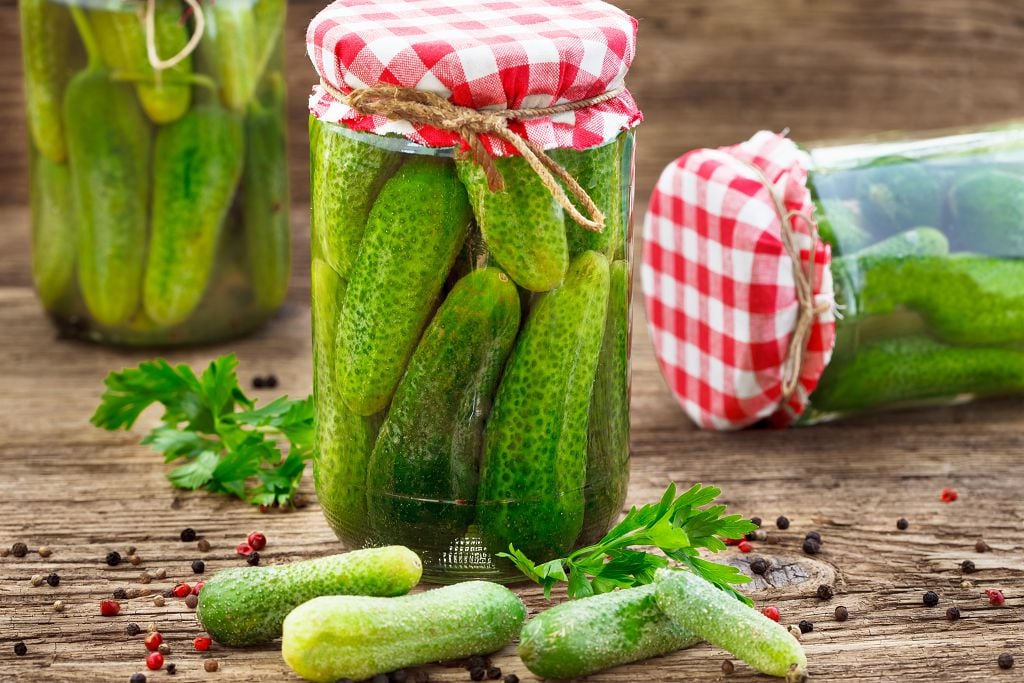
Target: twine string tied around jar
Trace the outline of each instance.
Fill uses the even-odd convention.
[[[504,179],[494,159],[480,139],[481,135],[491,135],[507,143],[521,155],[557,202],[580,226],[595,232],[602,232],[606,218],[584,188],[537,144],[514,132],[509,126],[510,122],[541,118],[584,109],[613,100],[625,91],[623,86],[591,98],[539,108],[483,110],[460,106],[435,93],[406,87],[389,85],[355,89],[346,94],[321,79],[324,90],[362,115],[380,115],[392,120],[403,120],[416,125],[428,125],[443,131],[455,133],[467,144],[471,158],[484,169],[490,191],[499,192],[505,189]],[[578,210],[569,195],[578,201],[583,211]]]
[[[156,30],[155,17],[157,0],[146,0],[145,15],[145,34],[148,59],[151,65],[156,71],[158,78],[162,71],[173,68],[189,57],[197,48],[205,32],[205,16],[199,0],[184,0],[195,19],[194,31],[185,46],[175,55],[165,60],[159,56],[156,41]]]
[[[816,252],[819,241],[816,224],[811,217],[802,211],[788,210],[783,199],[763,170],[755,164],[747,162],[769,194],[781,224],[781,241],[792,263],[798,310],[797,318],[782,368],[782,402],[787,402],[793,395],[800,383],[807,346],[815,319],[820,315],[832,309],[833,305],[831,301],[815,302],[814,285]],[[812,240],[807,266],[802,266],[801,251],[797,241],[797,233],[792,222],[797,218],[807,224]]]

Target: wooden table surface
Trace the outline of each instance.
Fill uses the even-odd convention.
[[[755,551],[780,569],[752,586],[757,605],[777,604],[787,625],[809,619],[816,628],[803,639],[817,681],[1019,681],[1024,667],[1024,401],[1019,399],[873,417],[802,430],[717,434],[692,431],[662,382],[650,349],[641,309],[635,312],[633,468],[629,504],[653,501],[670,481],[716,483],[733,511],[766,519],[771,534]],[[189,563],[202,556],[209,573],[239,564],[233,547],[249,530],[262,529],[270,539],[263,562],[278,563],[341,550],[315,503],[296,512],[264,514],[225,497],[172,491],[159,456],[138,444],[140,433],[106,433],[88,425],[106,373],[152,356],[56,340],[30,289],[24,143],[15,1],[0,2],[0,195],[0,541],[0,549],[18,541],[52,548],[52,556],[0,557],[0,681],[123,681],[144,668],[144,647],[123,632],[128,621],[160,625],[182,681],[292,680],[275,647],[232,651],[216,647],[203,656],[190,649],[198,627],[192,613],[177,599],[158,609],[147,596],[125,601],[121,617],[100,618],[97,603],[118,588],[160,591],[178,580],[194,580]],[[1002,0],[856,0],[835,4],[799,0],[623,0],[620,4],[641,18],[641,51],[630,82],[649,117],[640,139],[639,194],[644,198],[664,163],[689,147],[737,142],[761,127],[791,127],[800,141],[885,130],[956,125],[1021,116],[1024,93],[1024,4]],[[221,346],[165,354],[171,361],[204,364],[221,352],[238,352],[243,379],[273,371],[291,396],[306,395],[311,385],[305,214],[296,211],[297,264],[290,303],[274,323],[250,338]],[[720,673],[724,652],[705,645],[593,676],[593,682],[763,680],[742,664],[727,678]],[[298,206],[307,195],[302,94],[311,81],[301,46],[304,25],[324,0],[293,0],[289,39],[293,165]],[[136,545],[143,564],[106,567],[103,557]],[[801,539],[812,528],[824,536],[823,553],[811,559],[800,552]],[[176,539],[190,525],[214,545],[205,555]],[[504,670],[532,680],[509,646],[495,660]],[[536,587],[517,587],[533,614],[547,604]],[[30,586],[29,577],[55,571],[62,577],[58,588]],[[434,668],[431,681],[468,681],[465,671]],[[990,607],[982,592],[990,586],[1006,591],[1006,606]],[[168,579],[140,586],[140,571],[166,568]],[[1020,663],[1010,672],[997,669],[996,657],[1012,651]],[[821,582],[835,586],[836,598],[824,603],[813,595]],[[947,486],[960,491],[957,503],[941,504],[938,493]],[[930,589],[942,596],[938,608],[925,608],[920,598]],[[838,604],[849,607],[850,620],[839,624],[831,615]],[[721,558],[744,567],[751,558],[731,550]],[[770,524],[780,514],[793,520],[785,533]],[[969,558],[979,570],[966,578],[958,567]],[[955,604],[964,618],[949,623],[944,611]],[[218,659],[220,672],[204,673],[203,659]],[[974,552],[979,537],[991,544],[992,553]],[[25,657],[12,654],[19,639],[29,646]],[[900,516],[911,521],[907,532],[895,529]],[[50,607],[57,598],[68,606],[60,615]]]

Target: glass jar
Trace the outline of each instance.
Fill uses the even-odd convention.
[[[836,348],[802,419],[805,424],[870,410],[957,402],[980,397],[1024,392],[1024,124],[1015,124],[923,136],[891,137],[848,144],[831,144],[809,147],[809,178],[820,235],[833,246],[832,268],[840,314],[836,324]]]
[[[478,577],[502,581],[522,577],[496,554],[514,545],[538,563],[600,538],[623,507],[629,476],[629,383],[631,228],[634,133],[625,132],[608,144],[584,151],[556,150],[550,155],[579,181],[607,217],[604,232],[585,231],[568,216],[521,157],[496,159],[506,185],[504,193],[492,193],[479,166],[448,148],[427,148],[401,138],[359,132],[311,117],[312,283],[317,430],[316,489],[327,519],[348,546],[404,544],[421,555],[427,580],[446,582]]]
[[[63,334],[104,343],[131,346],[163,346],[200,343],[240,335],[263,323],[282,305],[287,289],[291,259],[282,52],[286,0],[224,0],[200,4],[175,0],[25,0],[20,3],[28,122],[31,135],[31,189],[34,280],[42,303]],[[147,33],[146,13],[153,12],[154,32]]]

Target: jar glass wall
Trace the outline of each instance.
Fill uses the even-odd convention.
[[[33,273],[40,300],[59,328],[67,335],[115,345],[166,346],[206,342],[246,333],[268,319],[283,304],[291,266],[282,43],[286,6],[285,0],[225,0],[201,4],[205,29],[193,51],[186,48],[199,23],[187,4],[178,0],[157,0],[154,4],[154,33],[146,34],[146,2],[103,0],[26,0],[20,3],[28,121],[30,133]],[[154,66],[154,56],[169,61],[185,51],[178,63]]]
[[[585,151],[557,150],[551,155],[578,179],[607,217],[605,231],[587,232],[567,216],[521,158],[497,159],[506,191],[492,194],[478,166],[446,149],[425,148],[402,139],[356,132],[311,118],[312,284],[317,429],[316,488],[325,516],[348,546],[404,544],[421,555],[427,580],[446,582],[478,577],[508,581],[522,576],[497,555],[513,544],[535,561],[546,561],[599,538],[622,509],[629,477],[629,353],[633,132],[624,133],[607,145]]]
[[[810,181],[821,234],[833,247],[833,272],[840,311],[834,356],[811,400],[805,423],[868,410],[952,402],[1024,391],[1024,123],[921,137],[906,137],[810,148]]]

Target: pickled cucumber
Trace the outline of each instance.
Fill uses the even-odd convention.
[[[371,210],[362,244],[352,270],[344,306],[340,314],[336,360],[340,395],[350,408],[361,415],[373,415],[386,407],[427,322],[449,271],[468,233],[473,216],[465,192],[450,161],[428,157],[411,159],[385,184]]]
[[[505,181],[505,191],[495,193],[490,191],[484,170],[471,159],[458,160],[459,175],[468,192],[476,219],[492,256],[517,284],[526,289],[537,292],[549,291],[559,284],[565,276],[569,261],[564,212],[523,157],[508,157],[494,160]]]
[[[997,170],[989,169],[972,174],[954,185],[950,192],[950,205],[952,232],[956,246],[961,249],[995,256],[1012,257],[1024,257],[1024,176]]]
[[[826,199],[815,202],[814,217],[817,223],[819,235],[822,240],[832,245],[834,255],[854,253],[870,245],[876,239],[861,225],[858,215],[845,201]]]
[[[254,96],[260,76],[261,51],[258,42],[253,0],[218,0],[205,7],[206,32],[199,49],[204,66],[218,83],[222,103],[231,110],[244,112]]]
[[[878,158],[869,166],[856,172],[856,190],[864,225],[868,226],[876,236],[924,225],[930,226],[941,225],[944,196],[941,181],[928,167],[916,160],[898,156]]]
[[[629,479],[630,435],[629,397],[630,383],[629,352],[630,323],[629,310],[630,285],[628,264],[624,261],[616,261],[610,264],[610,293],[607,317],[588,421],[587,490],[582,543],[590,544],[598,541],[621,510],[626,497]]]
[[[51,310],[70,295],[75,271],[76,218],[73,210],[71,180],[68,165],[55,163],[42,154],[33,154],[30,167],[32,232],[32,272],[36,289],[45,309]]]
[[[561,287],[541,297],[533,308],[505,370],[486,429],[481,473],[479,522],[484,543],[493,552],[504,552],[513,544],[531,558],[541,562],[562,555],[572,547],[581,530],[584,516],[584,485],[586,480],[588,414],[607,316],[610,284],[608,260],[592,250],[575,258]]]
[[[148,316],[161,325],[171,326],[187,320],[203,298],[213,273],[222,228],[241,176],[244,154],[244,133],[241,118],[215,105],[202,105],[194,108],[182,119],[160,129],[156,137],[154,166],[152,171],[154,185],[151,234],[144,285],[144,305]]]
[[[610,259],[621,258],[618,254],[623,243],[625,230],[624,221],[622,179],[622,138],[602,146],[587,150],[558,149],[551,152],[550,156],[575,178],[605,216],[605,225],[602,231],[591,231],[581,226],[569,215],[565,215],[565,228],[567,236],[569,257],[573,258],[588,249],[605,254]],[[574,206],[585,216],[587,212],[576,199],[572,198]]]
[[[850,361],[829,365],[811,399],[814,409],[823,412],[848,413],[908,402],[954,399],[962,395],[982,396],[1006,394],[1024,391],[1024,351],[999,348],[964,348],[946,345],[924,336],[913,336],[876,342],[860,348]]]
[[[483,423],[490,411],[490,402],[519,328],[520,304],[517,288],[501,270],[490,268],[475,271],[458,282],[436,314],[420,342],[399,385],[370,461],[368,481],[370,523],[376,532],[394,542],[443,548],[465,534],[474,514],[470,503],[476,499]]]
[[[112,82],[105,71],[89,68],[73,78],[66,91],[64,108],[75,211],[78,221],[78,276],[81,293],[92,316],[100,325],[117,326],[129,320],[139,307],[145,261],[150,187],[151,133],[149,123],[139,106],[133,89],[128,85]]]
[[[402,154],[354,140],[337,128],[321,122],[311,116],[309,122],[311,166],[312,220],[313,249],[343,277],[347,277],[356,259],[371,208],[385,182],[392,176],[402,162]]]
[[[70,54],[74,39],[71,19],[67,9],[49,0],[20,0],[19,5],[27,114],[27,121],[34,148],[52,163],[64,163],[67,158],[67,144],[62,116],[62,101],[64,89],[72,73]]]
[[[369,525],[366,514],[366,483],[368,462],[384,415],[366,417],[355,414],[343,402],[337,392],[334,353],[339,314],[346,289],[344,281],[323,261],[314,257],[312,264],[312,322],[313,328],[314,392],[317,414],[315,437],[314,479],[318,499],[327,519],[337,534],[349,545],[362,545],[366,541]]]

